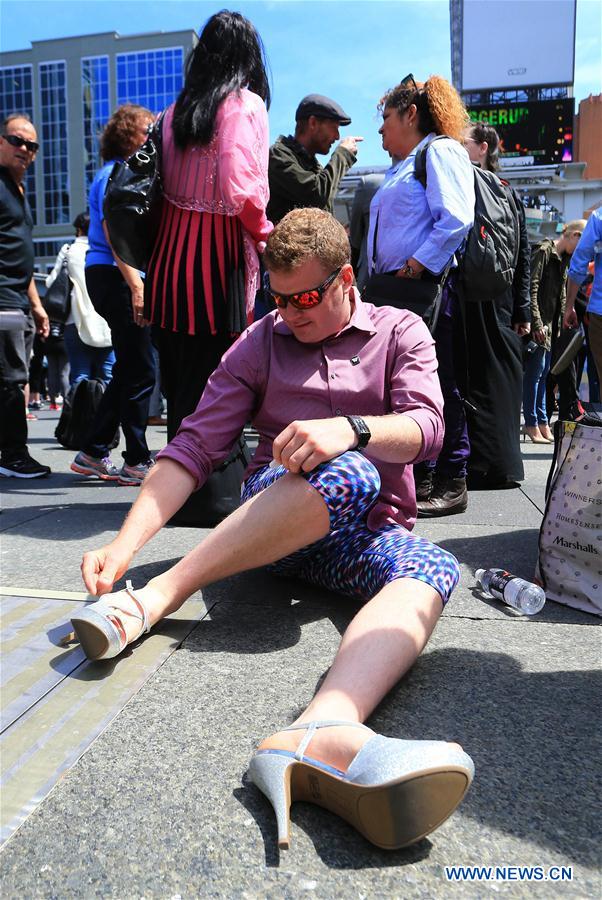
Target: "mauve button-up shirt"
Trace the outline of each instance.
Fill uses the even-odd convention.
[[[433,339],[421,318],[407,311],[363,303],[354,291],[355,306],[349,323],[342,331],[318,344],[299,343],[276,310],[250,326],[225,354],[206,387],[195,412],[184,420],[175,438],[158,454],[158,459],[170,458],[188,469],[200,488],[210,474],[228,455],[245,424],[251,421],[261,437],[247,476],[272,461],[272,442],[292,421],[335,417],[341,415],[369,415],[406,414],[416,421],[423,435],[422,447],[414,463],[437,456],[444,436],[443,407]],[[368,516],[368,527],[374,530],[393,522],[411,529],[417,517],[412,465],[385,462],[371,456],[369,443],[363,454],[373,462],[381,476],[381,494]]]

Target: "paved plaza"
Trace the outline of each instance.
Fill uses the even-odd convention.
[[[355,607],[344,599],[257,571],[216,584],[194,597],[183,643],[170,649],[86,750],[8,840],[0,856],[2,894],[6,900],[29,898],[434,898],[451,896],[600,897],[600,858],[600,636],[600,619],[550,602],[536,618],[524,618],[475,594],[475,568],[498,565],[532,578],[551,447],[524,444],[526,479],[521,489],[471,493],[468,511],[462,515],[418,523],[416,530],[454,553],[461,563],[462,579],[423,656],[367,723],[388,736],[456,740],[475,759],[476,779],[460,809],[436,832],[410,849],[388,852],[375,848],[338,817],[310,804],[293,805],[291,850],[278,852],[272,808],[244,774],[254,746],[263,737],[290,722],[306,704],[326,670]],[[43,411],[30,426],[30,452],[54,471],[47,480],[1,480],[2,587],[23,591],[83,592],[79,569],[82,552],[105,543],[118,528],[137,490],[80,478],[68,470],[73,454],[59,447],[51,437],[59,414]],[[136,587],[194,546],[205,534],[201,529],[168,528],[139,553],[130,575]],[[537,867],[572,867],[572,881],[447,883],[445,866]],[[109,696],[123,668],[111,661],[95,664],[95,686]],[[152,450],[165,444],[165,428],[149,428]],[[80,671],[78,666],[65,676],[64,690]],[[145,641],[129,652],[133,662],[145,647]]]

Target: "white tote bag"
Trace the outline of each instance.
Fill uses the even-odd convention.
[[[544,588],[547,598],[584,611],[602,616],[602,427],[570,422],[558,422],[559,433],[556,437],[554,456],[546,491],[546,506],[539,537],[539,554],[535,577]]]

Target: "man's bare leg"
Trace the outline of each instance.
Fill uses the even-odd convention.
[[[406,578],[391,582],[362,607],[346,630],[334,661],[322,685],[302,715],[297,719],[297,723],[319,720],[340,720],[363,722],[388,692],[414,663],[427,642],[442,612],[441,596],[429,585],[414,579]],[[337,727],[318,730],[312,740],[310,755],[343,771],[347,769],[352,759],[370,736],[360,729]],[[275,733],[260,744],[261,749],[273,748],[295,750],[303,736],[303,731]]]
[[[145,588],[136,591],[149,611],[151,625],[178,609],[191,594],[202,587],[231,575],[269,564],[325,536],[330,530],[329,513],[322,497],[303,477],[287,473],[268,488],[246,502],[223,521],[193,550],[166,572],[152,579]],[[139,619],[122,613],[121,618],[129,641],[140,631]],[[105,595],[104,599],[110,604],[112,595]]]

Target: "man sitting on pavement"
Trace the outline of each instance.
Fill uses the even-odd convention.
[[[0,476],[30,479],[47,476],[51,468],[39,463],[29,455],[27,447],[27,425],[24,389],[29,379],[29,363],[33,342],[34,330],[44,338],[49,335],[49,320],[39,298],[33,277],[34,260],[33,221],[23,182],[26,171],[34,161],[38,148],[36,131],[27,114],[12,114],[3,121],[0,136],[0,320],[5,313],[23,320],[18,327],[5,329],[0,321]]]
[[[334,200],[342,177],[357,160],[357,143],[364,139],[360,137],[347,137],[342,140],[332,155],[327,165],[323,167],[316,158],[316,154],[327,154],[335,141],[339,140],[339,126],[351,124],[351,119],[335,101],[318,94],[310,94],[301,101],[296,111],[296,125],[294,137],[281,135],[269,150],[269,176],[270,198],[267,209],[268,218],[276,225],[291,209],[302,207],[316,207],[332,213]]]
[[[288,810],[273,769],[305,750],[311,738],[311,768],[333,779],[334,810],[344,815],[347,787],[366,777],[371,785],[381,779],[392,814],[348,820],[379,846],[406,846],[438,826],[459,803],[472,778],[472,761],[458,746],[441,741],[407,741],[378,737],[359,725],[415,661],[430,636],[459,577],[458,563],[448,552],[411,532],[417,514],[411,463],[437,455],[443,436],[442,402],[433,340],[421,318],[407,311],[363,303],[353,285],[349,243],[343,227],[330,214],[313,208],[289,212],[268,239],[265,258],[275,310],[249,327],[223,357],[194,411],[158,458],[119,534],[109,544],[85,554],[81,571],[91,594],[105,594],[130,566],[134,556],[225,458],[249,419],[261,437],[242,488],[242,504],[182,560],[138,591],[129,586],[82,610],[71,619],[85,651],[91,658],[113,657],[162,618],[178,609],[195,590],[234,574],[265,565],[276,574],[295,577],[366,603],[350,624],[326,678],[293,730],[280,731],[263,742],[251,765],[251,776],[277,807],[281,844],[288,843]],[[454,787],[428,783],[434,770]],[[375,754],[369,773],[362,768],[369,746]]]

